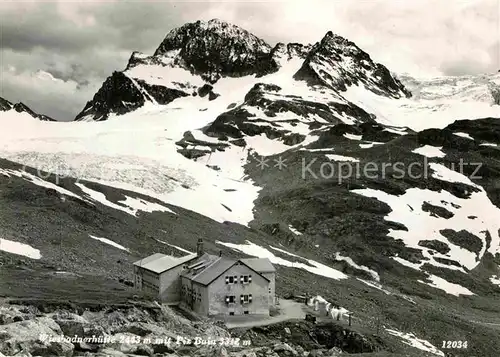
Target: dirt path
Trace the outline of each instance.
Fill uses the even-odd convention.
[[[252,327],[269,325],[289,320],[298,319],[304,319],[306,314],[306,307],[303,303],[299,303],[292,300],[288,300],[280,299],[279,311],[280,310],[278,315],[270,317],[260,318],[250,316],[238,317],[231,318],[231,321],[226,321],[226,325],[229,329],[236,328],[250,328]]]

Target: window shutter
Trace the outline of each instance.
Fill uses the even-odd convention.
[[[234,276],[234,282],[236,285],[237,281],[237,276]]]
[[[225,283],[228,284],[229,284],[229,278],[227,275],[225,278]]]
[[[252,302],[252,296],[250,293],[249,298],[249,302]]]
[[[226,303],[229,303],[229,298],[227,295],[225,299]]]
[[[240,276],[240,282],[243,283],[244,283],[244,277],[242,276]]]
[[[250,284],[252,280],[251,275],[249,275],[248,280],[248,281]]]
[[[242,295],[240,295],[240,301],[242,305],[244,302],[244,296]]]

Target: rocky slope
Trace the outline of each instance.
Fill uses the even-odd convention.
[[[95,304],[82,305],[48,302],[11,301],[7,304],[0,307],[0,354],[10,356],[154,356],[182,357],[187,356],[240,357],[244,356],[275,357],[295,356],[300,357],[313,356],[334,357],[342,355],[342,349],[351,353],[379,351],[383,347],[393,349],[392,344],[383,344],[378,336],[365,335],[350,328],[334,322],[327,322],[316,324],[305,321],[286,322],[269,327],[227,330],[222,322],[215,324],[205,320],[191,321],[178,312],[160,304],[130,300],[127,304],[103,306]]]

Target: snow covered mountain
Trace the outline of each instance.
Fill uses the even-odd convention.
[[[48,116],[41,114],[36,113],[23,103],[19,102],[14,104],[5,99],[0,96],[0,116],[7,116],[20,114],[41,120],[42,121],[56,121]]]
[[[167,104],[178,98],[189,96],[208,95],[210,101],[221,95],[225,83],[224,78],[236,78],[243,77],[264,78],[269,74],[283,73],[283,67],[287,67],[287,81],[295,75],[297,79],[305,79],[311,83],[319,83],[332,90],[345,90],[347,85],[362,83],[370,90],[395,97],[409,94],[383,65],[374,63],[368,55],[351,42],[329,32],[320,42],[313,46],[294,43],[288,44],[279,43],[273,48],[263,40],[236,26],[217,20],[213,20],[206,22],[198,21],[173,30],[169,32],[152,57],[137,52],[133,53],[125,71],[112,73],[94,97],[77,116],[75,120],[105,120],[111,113],[123,114],[142,106],[146,103]]]
[[[0,232],[6,252],[29,255],[22,264],[107,276],[130,280],[129,263],[153,251],[178,252],[193,251],[198,237],[203,236],[210,251],[224,250],[224,254],[269,257],[279,268],[279,294],[313,292],[354,310],[365,328],[372,329],[379,323],[374,316],[382,316],[386,327],[411,332],[441,348],[443,329],[455,331],[456,339],[468,339],[474,354],[488,356],[500,347],[498,341],[482,345],[488,336],[497,336],[493,327],[477,321],[500,323],[500,310],[494,302],[500,298],[500,135],[499,74],[421,79],[396,75],[349,40],[329,32],[315,44],[280,43],[273,47],[245,30],[219,20],[187,24],[168,33],[153,55],[133,53],[125,69],[110,75],[73,123],[22,122],[11,104],[0,104],[12,114],[4,117],[0,137],[0,181]],[[37,223],[29,226],[15,218],[21,207]],[[55,239],[52,234],[58,226],[64,227]]]

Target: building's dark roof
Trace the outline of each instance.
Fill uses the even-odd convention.
[[[181,274],[182,277],[187,277],[185,278],[191,279],[197,275],[203,270],[199,270],[201,269],[205,270],[204,269],[218,259],[219,259],[219,256],[212,255],[205,253],[202,256],[197,258],[197,259],[190,263],[187,270],[183,270]],[[191,268],[194,267],[196,268]]]
[[[138,266],[142,268],[159,274],[169,270],[180,265],[188,262],[196,258],[196,254],[190,254],[183,257],[177,257],[157,253],[145,258],[134,263],[134,265]]]
[[[274,272],[275,269],[267,258],[263,259],[242,259],[237,261],[235,260],[223,257],[205,254],[190,265],[194,268],[183,271],[180,275],[202,285],[208,285],[237,263],[240,262],[268,281],[270,280],[260,273],[269,272]],[[247,263],[248,260],[251,263]]]
[[[235,264],[236,261],[229,259],[223,258],[219,258],[208,266],[202,271],[196,275],[192,279],[193,281],[203,285],[209,285],[212,281],[216,279]]]
[[[264,273],[275,272],[276,270],[269,259],[267,258],[248,258],[246,259],[240,259],[241,262],[248,266],[252,269],[260,273]]]

